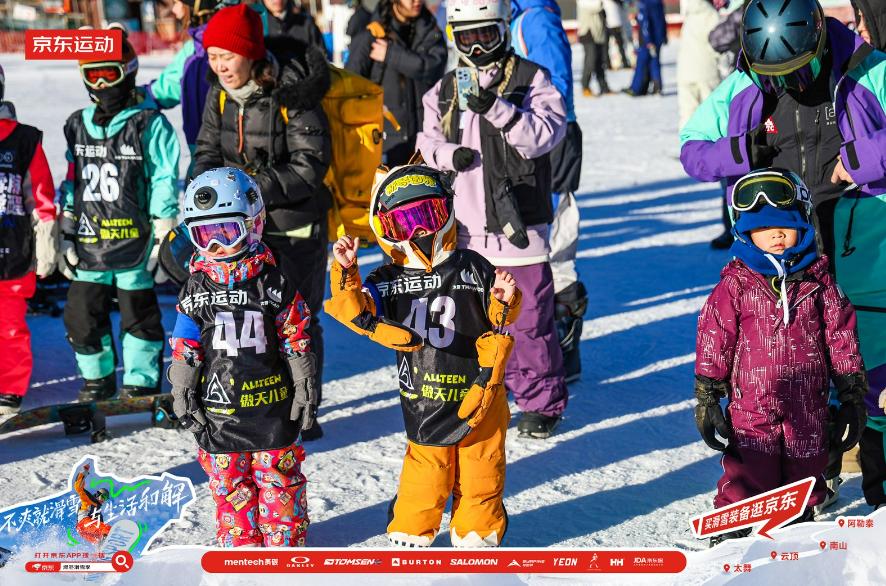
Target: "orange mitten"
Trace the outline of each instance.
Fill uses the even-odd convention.
[[[468,419],[467,424],[474,429],[483,420],[496,393],[500,390],[503,384],[506,364],[514,345],[514,339],[511,335],[498,334],[487,332],[477,339],[476,345],[481,372],[475,380],[471,388],[462,401],[458,411],[458,416],[463,419]]]
[[[377,316],[373,301],[362,290],[362,285],[356,265],[344,270],[338,262],[334,262],[330,273],[333,296],[324,302],[324,308],[327,313],[358,334],[367,336],[373,341],[391,349],[408,352],[421,348],[424,340],[418,333],[403,325]]]

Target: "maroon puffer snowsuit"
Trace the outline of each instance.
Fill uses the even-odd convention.
[[[824,501],[825,489],[822,474],[827,462],[829,377],[864,370],[857,334],[855,310],[827,271],[827,257],[818,260],[806,270],[801,279],[789,279],[788,293],[790,317],[786,327],[778,297],[767,277],[753,271],[740,261],[734,259],[722,270],[720,283],[713,290],[699,316],[696,352],[696,374],[730,382],[728,416],[735,433],[722,460],[724,470],[714,502],[718,508],[809,476],[818,478],[808,506]]]

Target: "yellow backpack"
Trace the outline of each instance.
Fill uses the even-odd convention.
[[[382,88],[369,80],[347,70],[330,65],[331,87],[321,102],[329,122],[332,150],[332,161],[324,181],[333,195],[333,206],[329,216],[329,236],[331,242],[346,233],[367,243],[376,241],[370,225],[369,210],[371,191],[376,170],[381,164],[385,116],[398,131],[399,126],[390,114],[384,109]]]
[[[400,127],[391,113],[384,108],[382,87],[361,76],[330,64],[329,68],[331,80],[330,88],[322,100],[322,106],[328,118],[332,153],[331,163],[324,181],[332,195],[332,208],[329,214],[329,238],[331,242],[346,233],[368,244],[376,240],[370,227],[369,210],[371,191],[376,170],[381,164],[385,117],[397,131]],[[220,109],[223,113],[226,96],[224,90],[219,95]],[[280,111],[284,121],[288,124],[288,113],[286,108],[281,106]]]

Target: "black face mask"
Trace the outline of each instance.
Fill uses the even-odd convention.
[[[432,261],[433,245],[436,232],[419,237],[412,238],[412,242],[416,244],[419,249],[428,260]]]
[[[120,112],[129,105],[133,97],[133,91],[135,87],[135,75],[127,75],[123,82],[118,85],[97,90],[89,90],[90,97],[96,105],[96,109],[93,116],[93,122],[98,125],[102,126],[106,126],[114,116]]]

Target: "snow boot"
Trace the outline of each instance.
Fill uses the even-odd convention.
[[[829,507],[838,500],[840,485],[844,482],[841,477],[838,476],[833,478],[825,480],[827,490],[826,499],[821,503],[814,506],[814,515],[821,515],[825,509]]]
[[[106,400],[112,398],[116,393],[116,373],[113,373],[100,379],[92,380],[85,380],[84,385],[80,391],[78,397],[78,402],[92,402]]]
[[[711,248],[718,250],[724,250],[728,249],[732,246],[734,239],[732,234],[729,230],[724,230],[724,232],[712,240],[710,243]]]
[[[7,415],[13,415],[19,412],[23,400],[23,396],[8,394],[0,394],[0,416]]]
[[[709,547],[714,547],[724,541],[731,539],[737,539],[750,536],[753,528],[746,528],[717,535],[710,538]]]
[[[581,369],[580,343],[583,324],[583,317],[586,313],[588,302],[587,292],[582,282],[576,281],[558,293],[555,297],[555,324],[562,353],[566,384],[580,379]]]
[[[519,437],[524,438],[546,439],[555,431],[561,420],[561,416],[546,416],[542,414],[534,412],[524,412],[518,424]]]
[[[806,508],[801,516],[786,524],[785,527],[802,523],[811,522],[815,522],[815,514],[813,508]]]
[[[314,441],[319,439],[323,437],[323,431],[321,426],[318,421],[315,420],[312,426],[306,430],[301,430],[301,437],[302,441]]]
[[[156,387],[145,387],[133,385],[123,385],[118,396],[121,399],[141,397],[158,394],[159,392]]]

